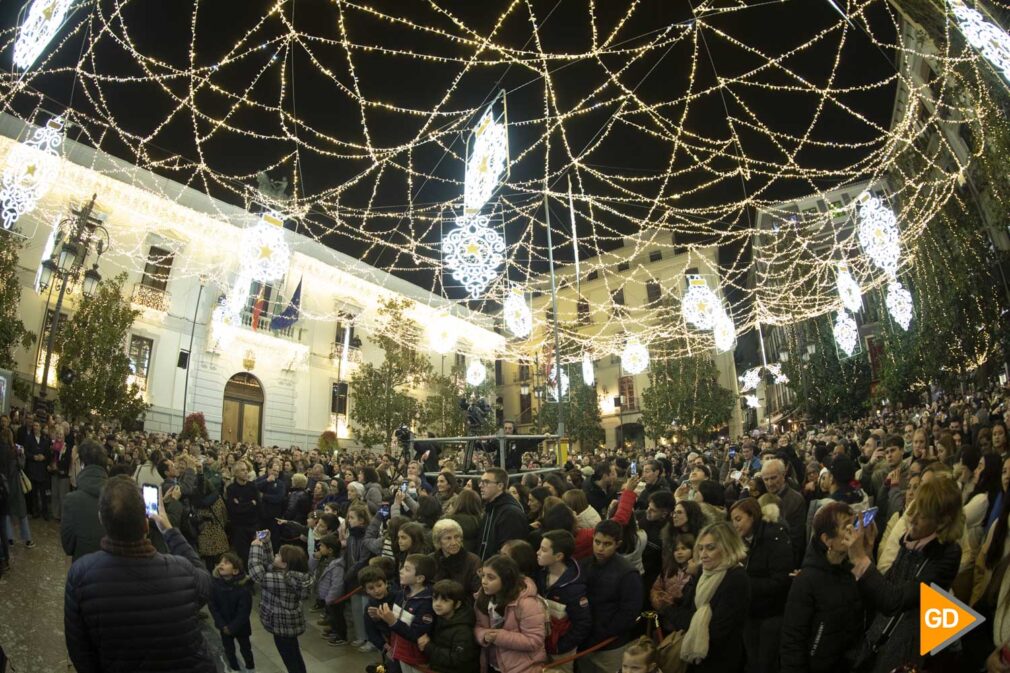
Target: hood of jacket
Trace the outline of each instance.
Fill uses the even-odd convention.
[[[108,474],[105,468],[97,465],[87,465],[80,473],[77,478],[77,488],[97,499],[102,488],[108,479]]]
[[[804,557],[802,569],[815,569],[823,572],[842,575],[851,573],[852,566],[848,559],[844,559],[840,564],[832,564],[826,557],[827,549],[821,541],[816,539],[811,539]]]
[[[526,516],[525,512],[517,500],[510,493],[504,492],[492,501],[485,505],[487,514],[495,514],[501,510],[512,507],[523,513],[524,518]]]
[[[230,587],[244,587],[250,582],[249,577],[244,573],[242,573],[226,578],[220,575],[217,567],[215,567],[212,574],[213,578],[220,583],[222,583]]]

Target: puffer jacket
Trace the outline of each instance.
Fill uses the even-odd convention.
[[[496,668],[501,671],[511,673],[540,673],[547,660],[545,648],[546,626],[546,615],[543,602],[538,598],[536,586],[530,578],[524,578],[524,586],[516,600],[505,606],[503,623],[498,629],[495,641],[492,645],[484,645],[484,635],[491,628],[489,615],[477,609],[475,633],[477,643],[482,646],[481,671],[486,673],[492,652],[497,663]]]
[[[306,624],[301,602],[311,595],[313,579],[309,573],[297,571],[274,569],[272,563],[273,553],[269,539],[262,544],[252,544],[250,548],[249,565],[249,576],[262,587],[259,610],[260,619],[265,630],[273,635],[288,637],[298,636],[306,630]]]
[[[846,560],[836,565],[828,562],[825,546],[818,540],[813,540],[808,548],[801,571],[793,580],[788,594],[780,635],[780,673],[826,673],[851,669],[864,624],[864,615],[861,596],[850,563]]]
[[[73,664],[79,673],[135,673],[141,671],[213,673],[216,669],[207,651],[197,613],[210,597],[212,580],[202,561],[175,528],[165,531],[164,538],[172,554],[156,554],[146,557],[128,557],[100,551],[75,561],[68,574],[65,587],[64,620],[67,647]]]
[[[222,578],[215,569],[210,601],[208,606],[216,628],[220,630],[228,626],[230,636],[251,636],[252,583],[245,573],[231,578]]]
[[[106,534],[104,528],[98,518],[98,501],[101,490],[108,478],[105,468],[97,465],[89,465],[82,470],[77,479],[78,483],[76,490],[68,494],[64,500],[60,526],[61,541],[64,552],[75,561],[85,555],[99,550],[101,538]]]
[[[642,608],[644,591],[641,576],[627,560],[619,555],[615,555],[602,565],[592,556],[582,562],[580,569],[586,584],[588,601],[593,618],[590,636],[581,644],[580,649],[591,647],[610,637],[617,638],[607,649],[620,647],[631,640],[633,628]]]
[[[585,582],[579,565],[573,560],[567,560],[565,572],[548,588],[549,568],[542,568],[537,578],[538,593],[546,599],[551,625],[551,631],[547,645],[548,651],[552,654],[571,652],[581,645],[592,629],[592,614],[590,610]]]
[[[459,607],[448,620],[437,616],[430,637],[430,641],[423,653],[428,657],[427,667],[436,673],[447,673],[459,671],[476,671],[479,666],[480,649],[474,638],[475,616],[473,608],[464,604]]]
[[[750,582],[751,590],[750,617],[754,619],[764,619],[782,615],[790,585],[790,574],[794,568],[791,541],[787,532],[780,524],[761,521],[756,522],[747,557],[744,562]]]

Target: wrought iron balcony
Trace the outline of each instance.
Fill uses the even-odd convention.
[[[148,286],[141,283],[135,284],[133,294],[131,300],[133,304],[167,314],[170,304],[170,295],[166,291]]]

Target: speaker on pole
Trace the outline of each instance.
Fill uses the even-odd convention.
[[[187,369],[190,355],[189,351],[184,350],[180,350],[178,357],[177,366],[178,368]]]

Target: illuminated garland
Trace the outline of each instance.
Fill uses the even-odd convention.
[[[31,67],[54,37],[63,23],[69,10],[73,4],[74,0],[34,0],[23,23],[19,28],[17,38],[14,45],[14,53],[13,62],[16,67],[25,70]]]
[[[1006,80],[1010,83],[1010,36],[1007,32],[990,22],[978,11],[965,5],[961,0],[947,0],[950,8],[956,19],[961,30],[967,40]]]
[[[0,185],[0,222],[4,229],[11,229],[21,216],[34,210],[38,202],[48,191],[57,177],[60,167],[59,150],[63,141],[64,122],[62,117],[54,117],[44,126],[34,130],[30,138],[13,149],[8,156]]]

